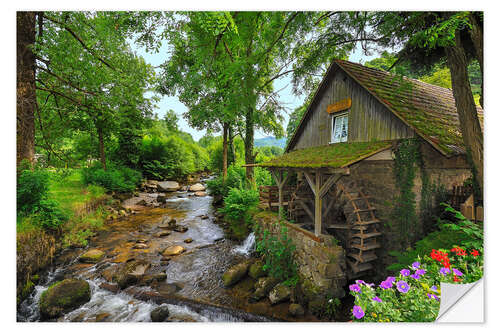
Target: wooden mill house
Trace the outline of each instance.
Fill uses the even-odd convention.
[[[288,216],[299,227],[314,233],[319,238],[323,234],[334,235],[344,248],[349,276],[359,276],[375,268],[375,263],[385,261],[387,250],[399,249],[397,233],[400,227],[391,218],[395,196],[399,190],[394,177],[394,152],[403,139],[414,139],[418,142],[422,162],[419,167],[424,170],[430,182],[449,188],[461,184],[472,175],[466,159],[454,98],[451,90],[412,79],[399,77],[384,71],[341,60],[335,60],[330,66],[282,156],[257,165],[270,169],[278,186],[277,206],[287,208]],[[414,190],[418,212],[423,180],[420,172],[416,172]],[[295,177],[294,186],[288,185],[288,180]],[[478,113],[482,122],[482,109],[478,108]]]

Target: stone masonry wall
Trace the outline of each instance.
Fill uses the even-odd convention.
[[[346,271],[345,252],[342,247],[333,243],[333,237],[326,235],[321,235],[319,239],[312,233],[285,221],[280,225],[277,214],[266,211],[255,215],[254,220],[258,223],[261,228],[268,231],[275,236],[279,236],[281,231],[282,226],[287,227],[287,235],[292,241],[296,248],[294,259],[298,267],[298,272],[301,279],[301,286],[305,297],[310,301],[319,295],[327,295],[331,297],[343,297],[345,294],[344,287],[347,283],[346,276]]]

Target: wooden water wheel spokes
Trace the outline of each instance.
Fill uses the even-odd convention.
[[[366,196],[362,191],[355,187],[351,187],[347,190],[343,185],[339,184],[339,189],[345,196],[351,207],[347,209],[346,214],[350,215],[346,224],[337,226],[348,230],[348,239],[346,243],[347,261],[349,267],[348,276],[352,278],[360,276],[374,268],[373,262],[378,259],[376,253],[376,249],[382,247],[377,238],[383,234],[379,230],[379,225],[380,221],[376,218],[375,213],[376,209],[369,202],[370,197]]]

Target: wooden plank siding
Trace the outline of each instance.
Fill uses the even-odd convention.
[[[290,150],[300,149],[329,144],[331,140],[332,122],[332,116],[326,112],[328,105],[347,98],[352,98],[352,107],[347,111],[349,115],[348,124],[348,142],[366,142],[374,140],[389,140],[414,137],[415,132],[394,115],[383,105],[342,70],[338,69],[334,71],[318,95],[318,100],[311,112],[309,119],[305,119],[302,129],[299,129],[297,140]]]

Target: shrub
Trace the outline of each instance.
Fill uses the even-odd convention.
[[[37,205],[30,216],[32,224],[41,227],[45,229],[50,229],[54,230],[57,229],[65,222],[69,219],[69,214],[61,209],[57,201],[49,199],[42,199]]]
[[[455,210],[447,204],[443,203],[441,205],[445,207],[445,211],[452,214],[456,221],[444,220],[438,219],[438,225],[440,230],[431,233],[421,240],[417,241],[414,248],[401,253],[394,251],[388,253],[397,258],[397,262],[386,268],[391,271],[397,271],[407,266],[417,257],[422,257],[427,254],[433,249],[444,248],[451,248],[457,246],[462,246],[467,248],[482,249],[484,238],[481,224],[474,223],[468,220],[459,212]]]
[[[92,184],[101,186],[109,191],[124,192],[132,192],[141,181],[141,173],[135,170],[125,167],[118,167],[110,165],[106,170],[103,169],[100,163],[95,163],[94,165],[88,168],[83,168],[82,171],[83,182],[87,185]]]
[[[234,188],[239,189],[244,188],[246,174],[244,168],[238,166],[232,165],[228,167],[228,172],[227,177],[225,182],[223,183],[222,175],[220,175],[216,178],[212,180],[207,181],[207,186],[211,194],[216,195],[220,195],[226,197],[229,193],[230,189]]]
[[[293,253],[295,250],[295,246],[287,235],[287,228],[282,224],[279,237],[274,236],[267,230],[261,231],[258,225],[254,225],[254,229],[257,235],[258,240],[256,243],[256,251],[262,255],[265,261],[264,270],[268,272],[269,276],[274,277],[284,282],[284,284],[295,286],[298,281],[297,268],[293,260]]]
[[[221,210],[230,221],[235,222],[239,222],[243,221],[247,224],[251,224],[251,216],[250,212],[257,206],[259,199],[259,195],[258,191],[252,189],[248,189],[230,188],[228,195],[224,199],[224,206]]]
[[[40,202],[47,197],[49,188],[49,174],[44,170],[35,170],[33,171],[28,169],[22,171],[17,179],[17,193],[16,197],[17,201],[17,212],[23,214],[30,214],[38,206]]]

